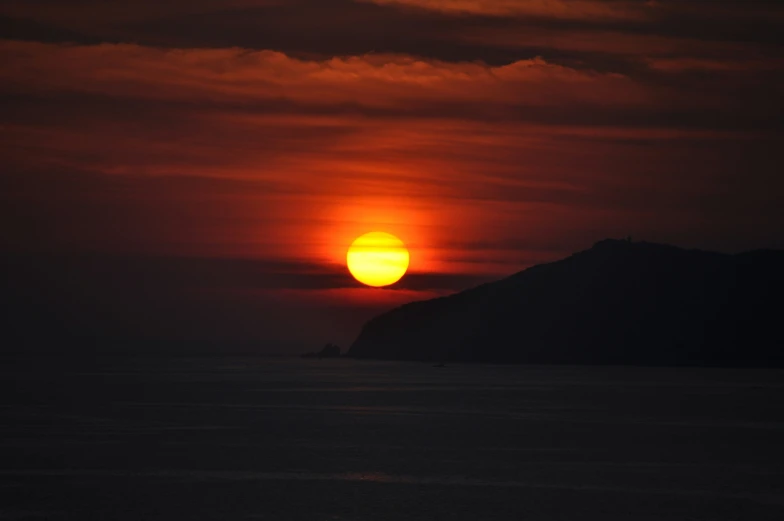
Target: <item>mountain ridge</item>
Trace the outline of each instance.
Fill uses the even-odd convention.
[[[449,296],[406,304],[368,321],[346,355],[350,357],[401,360],[518,363],[611,364],[652,365],[784,366],[782,327],[778,327],[778,317],[784,316],[781,296],[784,292],[784,252],[776,250],[756,250],[735,254],[718,253],[654,243],[612,239],[604,239],[591,248]]]

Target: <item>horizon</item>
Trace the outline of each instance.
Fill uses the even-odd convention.
[[[55,319],[55,331],[50,338],[30,335],[28,340],[19,335],[5,352],[7,356],[30,355],[89,357],[106,356],[261,356],[284,357],[299,356],[323,344],[336,343],[346,355],[367,322],[405,304],[447,297],[491,283],[500,283],[533,267],[560,262],[610,243],[631,247],[662,248],[697,254],[714,254],[731,257],[753,253],[782,254],[784,249],[760,249],[735,252],[719,252],[627,238],[603,238],[587,248],[497,277],[473,277],[410,273],[398,282],[384,288],[366,288],[339,265],[313,272],[313,266],[306,265],[303,270],[310,282],[297,280],[299,291],[339,288],[346,293],[321,302],[322,309],[304,309],[300,302],[282,301],[280,292],[289,290],[292,279],[282,279],[264,260],[245,258],[188,257],[99,253],[41,254],[19,254],[4,257],[5,270],[28,280],[43,275],[55,281],[69,279],[69,305],[78,309],[78,313],[89,317],[102,316],[98,308],[119,301],[127,301],[124,313],[145,315],[149,323],[160,320],[160,310],[144,311],[150,299],[137,292],[140,285],[153,283],[152,299],[167,295],[187,313],[197,313],[205,308],[220,309],[227,304],[217,288],[270,297],[266,303],[274,306],[289,305],[288,312],[297,321],[314,320],[307,312],[320,313],[329,308],[330,329],[334,330],[336,316],[341,329],[340,335],[320,330],[303,340],[287,344],[291,337],[280,336],[276,343],[265,344],[264,331],[257,327],[246,329],[237,334],[227,334],[225,323],[208,321],[193,329],[190,336],[175,338],[169,335],[139,337],[129,333],[129,328],[118,321],[102,336],[94,336],[90,327],[60,330],[56,327],[63,312],[56,306],[47,310],[48,303],[66,302],[50,293],[37,294],[42,310]],[[19,332],[18,324],[35,317],[24,314],[17,316],[12,312],[6,314],[5,333]],[[193,287],[201,287],[202,292],[208,287],[199,280],[210,275],[210,303],[198,302],[193,306]],[[6,290],[10,299],[37,296],[24,285],[8,284]],[[258,309],[258,299],[253,306],[247,306],[246,324],[262,319],[271,308]],[[361,293],[373,292],[372,306]],[[60,352],[64,343],[71,350],[65,356]],[[387,297],[384,301],[377,296],[379,290]]]

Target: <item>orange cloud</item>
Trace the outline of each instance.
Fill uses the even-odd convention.
[[[350,104],[374,108],[415,110],[418,103],[479,103],[490,113],[512,106],[617,105],[641,104],[647,101],[647,90],[621,74],[580,71],[535,58],[497,67],[476,63],[451,63],[393,55],[371,55],[314,60],[296,59],[275,51],[251,51],[240,49],[179,49],[167,50],[128,44],[105,44],[92,46],[43,44],[29,42],[3,41],[0,45],[4,66],[0,74],[6,90],[57,92],[78,92],[132,98],[184,101],[251,103],[265,101],[302,103],[316,106]]]

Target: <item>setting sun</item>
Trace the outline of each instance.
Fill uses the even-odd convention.
[[[403,242],[393,235],[382,232],[371,232],[358,237],[349,247],[346,258],[349,271],[358,281],[369,286],[377,287],[386,286],[398,281],[407,271],[409,264],[409,253]]]

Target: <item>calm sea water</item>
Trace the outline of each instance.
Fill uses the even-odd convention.
[[[179,519],[360,520],[762,520],[784,520],[784,372],[756,370],[463,366],[434,368],[427,364],[271,359],[116,359],[89,362],[3,361],[0,422],[0,519],[159,520]]]

